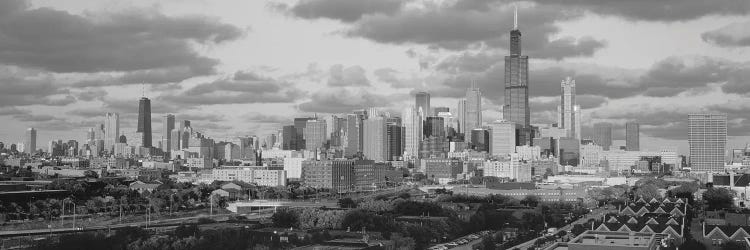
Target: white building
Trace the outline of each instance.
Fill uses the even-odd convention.
[[[580,161],[579,166],[585,167],[598,166],[600,162],[603,158],[603,149],[601,146],[591,143],[587,144],[580,145]]]
[[[184,166],[187,167],[192,170],[193,169],[209,169],[213,167],[213,164],[211,158],[207,157],[189,157],[184,159]]]
[[[242,181],[248,183],[253,183],[262,186],[286,186],[286,170],[272,170],[243,167],[239,168],[217,168],[212,170],[212,176],[213,180],[226,181]]]
[[[518,182],[526,182],[531,181],[531,172],[532,168],[531,165],[515,160],[504,160],[498,161],[492,160],[488,160],[483,164],[484,170],[484,176],[492,176],[501,178],[505,177],[506,178],[514,179]]]
[[[411,159],[419,157],[419,150],[420,142],[423,136],[422,119],[423,114],[417,111],[413,105],[404,109],[402,116],[403,116],[402,120],[405,131],[404,140],[404,159]]]
[[[284,158],[284,170],[286,171],[288,179],[289,178],[301,178],[302,166],[302,162],[307,159],[303,158]]]
[[[490,131],[490,154],[493,156],[505,157],[515,152],[516,138],[516,133],[515,124],[509,121],[503,120],[500,120],[489,123]]]
[[[532,146],[524,145],[522,146],[517,146],[516,145],[515,150],[520,160],[526,161],[530,161],[539,160],[540,158],[541,152],[541,148],[538,146]]]

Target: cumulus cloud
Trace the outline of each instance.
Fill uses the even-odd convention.
[[[271,115],[259,113],[253,113],[248,113],[241,116],[241,117],[247,121],[257,123],[270,123],[274,124],[287,123],[292,121],[293,120],[291,118],[277,115]]]
[[[311,100],[302,103],[298,105],[299,110],[306,112],[337,113],[348,112],[359,109],[362,109],[370,107],[383,107],[388,104],[390,100],[388,96],[372,93],[369,92],[363,89],[352,90],[344,88],[337,88],[333,89],[327,89],[312,93]]]
[[[158,83],[183,80],[195,76],[211,73],[219,61],[200,55],[193,47],[193,43],[208,45],[238,39],[244,32],[233,26],[221,23],[215,19],[198,16],[170,17],[152,10],[131,10],[119,13],[77,15],[48,8],[32,8],[24,1],[3,1],[3,12],[0,17],[0,63],[41,69],[59,73],[78,72],[86,73],[101,72],[125,72],[118,83]]]
[[[358,66],[345,67],[339,64],[331,66],[329,73],[328,86],[369,86],[370,83],[366,76],[365,71],[362,67]]]
[[[52,106],[64,106],[72,103],[77,100],[70,93],[70,91],[52,83],[52,79],[46,77],[37,79],[35,78],[20,78],[13,76],[0,77],[0,107],[5,106],[47,105]]]
[[[743,0],[717,0],[713,1],[693,0],[671,0],[647,1],[594,0],[547,1],[542,0],[531,0],[539,4],[544,4],[552,6],[556,6],[561,9],[583,9],[598,14],[608,16],[618,16],[631,20],[662,21],[685,21],[695,19],[709,15],[744,15],[750,13],[750,2]]]
[[[262,77],[246,72],[229,77],[220,79],[212,82],[199,84],[180,93],[161,95],[155,100],[171,103],[182,106],[187,105],[241,104],[252,103],[277,103],[292,102],[306,95],[306,92],[298,89],[290,83]]]
[[[729,24],[718,29],[706,32],[701,35],[703,40],[709,43],[715,44],[722,47],[745,47],[750,46],[750,29],[747,27],[750,26],[750,22],[738,22],[736,23]]]
[[[380,13],[387,14],[391,14],[399,10],[406,1],[398,0],[379,0],[375,1],[369,0],[301,0],[290,7],[283,6],[281,9],[297,17],[307,19],[316,19],[323,18],[337,20],[345,22],[352,22],[358,20],[364,15]]]

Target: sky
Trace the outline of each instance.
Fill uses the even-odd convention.
[[[627,1],[616,0],[522,1],[490,0],[352,0],[220,1],[198,0],[125,1],[97,0],[38,1],[0,0],[0,140],[7,144],[21,142],[25,128],[37,128],[40,149],[50,140],[84,140],[87,129],[103,122],[105,112],[120,112],[122,133],[134,133],[139,99],[144,95],[152,100],[154,142],[161,138],[163,114],[174,113],[177,120],[191,120],[194,128],[218,140],[244,135],[267,135],[292,122],[293,117],[342,113],[373,106],[395,113],[414,103],[413,93],[424,90],[432,94],[432,106],[454,107],[474,80],[482,91],[485,122],[499,119],[498,109],[503,102],[503,70],[514,7],[518,8],[523,53],[530,57],[530,103],[533,123],[555,123],[561,81],[569,75],[577,81],[577,101],[583,108],[582,130],[585,137],[595,122],[614,123],[614,140],[623,139],[625,122],[634,121],[641,123],[641,149],[654,151],[664,146],[676,146],[683,155],[687,153],[687,114],[709,112],[729,115],[729,148],[743,147],[750,137],[750,0],[673,0]]]

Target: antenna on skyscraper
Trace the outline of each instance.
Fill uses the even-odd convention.
[[[513,29],[516,30],[518,29],[518,12],[517,5],[514,4],[514,24]]]
[[[146,98],[145,97],[145,82],[142,82],[142,97]]]

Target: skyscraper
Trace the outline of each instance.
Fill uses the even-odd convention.
[[[166,114],[164,117],[164,121],[162,135],[162,150],[165,152],[170,152],[172,148],[171,145],[171,141],[172,135],[171,137],[171,132],[175,127],[175,116],[172,114]]]
[[[594,125],[594,135],[593,140],[595,144],[601,146],[605,152],[609,150],[612,143],[612,125],[609,123],[598,123]]]
[[[580,139],[580,106],[576,104],[576,89],[575,80],[570,77],[568,77],[561,82],[561,91],[560,106],[558,106],[558,126],[566,130],[566,137]]]
[[[469,133],[470,135],[471,130],[466,130],[466,99],[461,99],[458,101],[457,108],[457,113],[458,125],[457,132],[466,134],[466,137],[470,137]]]
[[[151,115],[151,104],[149,99],[145,97],[142,97],[139,102],[139,111],[137,133],[140,133],[142,137],[141,144],[142,147],[152,147],[152,138]]]
[[[307,121],[315,119],[315,118],[306,117],[304,118],[294,118],[294,125],[296,132],[296,140],[295,144],[297,148],[294,149],[296,150],[300,150],[305,149],[304,129],[307,125]]]
[[[626,128],[626,150],[629,151],[640,151],[639,132],[639,124],[636,122],[627,122],[625,126]]]
[[[33,155],[36,151],[37,134],[37,130],[36,129],[32,127],[33,128],[28,128],[25,133],[24,140],[24,152]]]
[[[315,150],[324,147],[326,141],[325,138],[326,129],[327,125],[325,120],[316,119],[312,120],[308,120],[304,129],[304,139],[306,144],[305,148],[308,150]]]
[[[392,123],[387,124],[387,126],[388,154],[385,160],[398,160],[398,158],[402,156],[403,152],[402,140],[403,134],[402,136],[403,127]]]
[[[359,152],[361,152],[362,144],[362,116],[358,114],[347,114],[346,118],[346,122],[344,128],[344,134],[342,140],[344,151],[345,156],[349,157],[353,156]]]
[[[503,119],[523,126],[524,134],[519,136],[525,141],[520,143],[521,145],[530,140],[528,133],[530,125],[530,116],[528,88],[528,56],[521,55],[521,33],[518,28],[517,17],[517,10],[514,14],[514,26],[510,33],[510,55],[505,56],[505,69],[504,73],[505,93],[503,112]],[[467,101],[467,110],[468,108],[468,99]]]
[[[387,154],[388,150],[387,131],[385,119],[381,117],[374,117],[363,121],[364,133],[363,154],[368,159],[376,161],[386,161]]]
[[[111,153],[113,152],[115,143],[117,143],[120,134],[119,127],[119,113],[105,113],[104,132],[104,144],[105,150]]]
[[[691,171],[700,171],[715,172],[724,170],[724,157],[726,144],[727,130],[727,116],[724,114],[690,114],[688,117],[688,138],[690,154],[689,156]]]
[[[281,149],[284,150],[296,150],[297,146],[296,145],[296,137],[297,139],[296,131],[295,127],[292,125],[286,125],[288,126],[283,126],[281,139],[282,139],[281,145]]]
[[[417,158],[419,155],[420,146],[420,142],[423,136],[422,121],[422,113],[417,110],[415,106],[412,106],[405,108],[402,115],[403,119],[402,120],[404,128],[404,158]]]
[[[443,117],[439,117],[432,116],[428,117],[427,116],[424,126],[424,137],[438,137],[442,138],[446,136],[445,129],[445,125]]]
[[[419,92],[415,94],[415,106],[418,111],[421,109],[423,115],[425,115],[421,118],[423,119],[428,115],[426,114],[431,114],[430,98],[430,94],[426,92]]]
[[[482,99],[481,92],[477,86],[475,81],[472,81],[471,87],[467,89],[466,93],[465,110],[465,128],[461,128],[468,133],[474,129],[481,128],[482,124]],[[466,137],[466,141],[470,143],[472,138],[470,135]]]

